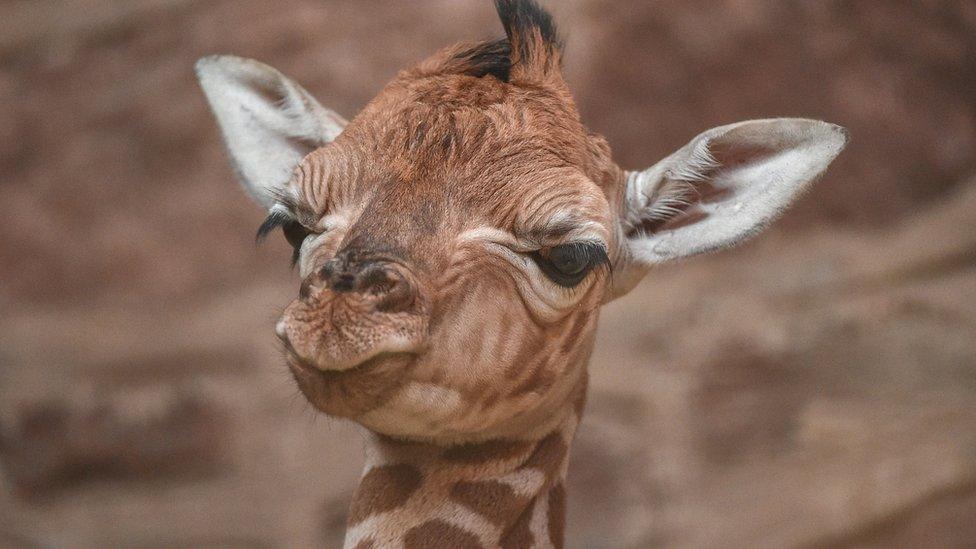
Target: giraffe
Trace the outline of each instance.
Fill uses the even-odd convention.
[[[241,185],[268,212],[258,236],[280,229],[292,247],[301,282],[297,298],[286,307],[274,330],[284,346],[286,363],[302,393],[320,412],[358,422],[367,434],[365,469],[349,510],[345,547],[559,547],[563,546],[569,449],[585,405],[588,363],[601,305],[628,293],[654,265],[734,245],[762,230],[826,170],[848,141],[844,128],[816,120],[784,118],[746,121],[707,130],[668,157],[644,170],[626,170],[615,165],[606,139],[585,129],[561,72],[562,46],[551,16],[533,0],[495,0],[505,39],[450,46],[400,73],[350,122],[323,106],[293,80],[256,61],[229,56],[203,57],[196,70]]]

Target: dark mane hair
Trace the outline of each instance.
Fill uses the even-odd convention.
[[[513,59],[513,63],[521,63],[532,65],[542,62],[561,51],[562,44],[551,15],[534,0],[495,0],[495,7],[516,57]]]
[[[551,15],[534,0],[495,0],[495,6],[508,38],[482,42],[456,53],[450,61],[451,72],[477,77],[492,76],[504,82],[509,82],[513,68],[522,68],[526,74],[542,74],[550,69],[555,59],[557,64],[561,56],[562,43]]]
[[[508,39],[498,39],[477,44],[454,55],[452,60],[458,63],[461,68],[457,73],[481,78],[489,74],[504,82],[509,82],[511,67],[511,48]]]

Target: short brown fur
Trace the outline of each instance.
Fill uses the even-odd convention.
[[[643,172],[625,172],[613,163],[607,140],[586,130],[561,73],[562,43],[550,16],[533,0],[494,0],[507,38],[448,47],[398,74],[348,125],[271,67],[240,59],[204,59],[198,70],[245,188],[271,210],[258,235],[280,226],[292,245],[302,281],[297,298],[286,308],[276,328],[297,385],[311,403],[326,414],[352,419],[368,429],[366,468],[349,513],[346,547],[562,547],[565,528],[565,482],[570,446],[586,402],[587,370],[601,305],[629,290],[653,263],[729,245],[759,230],[812,178],[840,151],[839,128],[803,120],[754,121],[713,129],[661,163]],[[772,173],[776,185],[753,185],[767,194],[751,202],[726,203],[748,186],[734,177],[745,160]],[[802,175],[794,182],[784,176],[792,170]],[[732,220],[730,210],[748,213]]]

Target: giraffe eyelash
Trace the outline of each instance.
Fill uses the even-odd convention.
[[[258,229],[255,240],[260,241],[277,228],[281,228],[286,239],[293,249],[291,260],[292,268],[298,263],[302,245],[307,238],[314,232],[292,216],[286,208],[280,205],[275,205],[268,216]]]
[[[270,210],[269,214],[257,231],[256,240],[260,241],[276,228],[285,227],[292,223],[303,226],[310,232],[319,232],[314,229],[317,217],[311,207],[301,200],[290,196],[281,191],[272,191],[271,193],[276,202]]]
[[[600,243],[591,241],[576,241],[533,252],[530,256],[545,276],[554,283],[565,288],[572,288],[587,278],[592,271],[598,268],[606,268],[612,275],[610,259],[605,246]],[[553,255],[555,251],[559,251],[560,258],[559,262],[571,268],[571,272],[566,272],[553,262]]]
[[[256,241],[261,241],[269,234],[276,229],[284,226],[290,222],[295,222],[295,219],[286,211],[282,208],[275,206],[257,230],[256,237]]]

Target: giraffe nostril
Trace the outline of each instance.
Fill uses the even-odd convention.
[[[352,274],[344,273],[337,276],[335,276],[329,279],[329,285],[330,289],[336,292],[348,292],[354,289],[355,283],[355,278]]]
[[[357,275],[355,266],[337,256],[322,266],[318,271],[318,275],[333,292],[347,292],[354,289]]]
[[[400,278],[392,269],[378,264],[374,264],[362,270],[356,278],[355,283],[356,289],[361,292],[377,295],[389,292],[400,282]]]
[[[318,271],[318,275],[321,279],[325,280],[329,280],[333,276],[337,269],[337,258],[333,258],[333,259],[325,263]]]
[[[404,275],[393,268],[377,266],[377,268],[365,272],[359,277],[358,286],[359,291],[380,297],[375,306],[378,311],[385,312],[397,312],[409,309],[415,302],[414,288]]]
[[[374,302],[377,310],[387,312],[404,310],[414,303],[414,287],[395,263],[384,260],[351,261],[343,256],[337,256],[320,267],[303,282],[299,292],[302,300],[308,300],[317,289],[325,287],[335,293],[356,293],[377,298]]]

